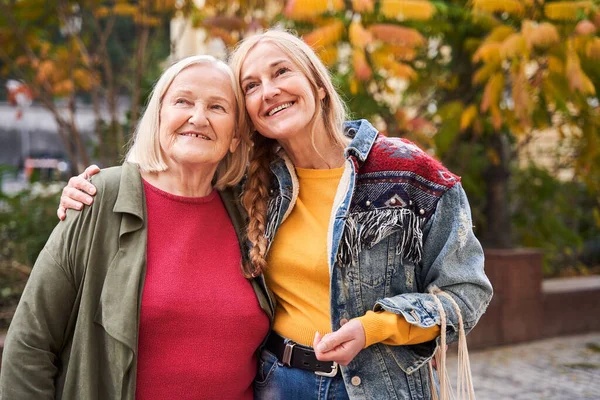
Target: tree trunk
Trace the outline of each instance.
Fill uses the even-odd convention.
[[[496,162],[492,162],[485,172],[485,177],[487,184],[487,192],[486,215],[487,223],[483,237],[483,245],[489,248],[512,248],[512,242],[508,189],[508,185],[510,176],[510,153],[508,139],[503,133],[499,132],[492,136],[492,140],[490,141],[491,149],[497,155]]]

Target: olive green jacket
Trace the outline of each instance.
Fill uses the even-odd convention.
[[[98,191],[93,205],[80,212],[69,212],[68,218],[57,226],[37,259],[7,335],[0,374],[0,400],[33,399],[83,399],[88,400],[135,399],[135,391],[139,313],[146,266],[147,218],[142,180],[136,164],[126,163],[122,166],[106,169],[92,179]],[[244,217],[235,190],[224,190],[220,194],[237,233],[243,256],[247,254],[243,237]],[[260,277],[252,282],[261,307],[272,321],[273,310],[264,285],[264,280]]]

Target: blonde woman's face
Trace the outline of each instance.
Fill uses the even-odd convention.
[[[274,45],[267,42],[263,42],[256,45],[247,55],[242,65],[240,77],[240,84],[245,96],[246,110],[256,130],[264,136],[278,140],[288,140],[297,135],[308,134],[309,125],[316,111],[316,107],[320,100],[325,97],[325,91],[320,87],[317,92],[318,101],[315,97],[311,83],[297,65],[282,51]]]
[[[160,144],[167,163],[171,167],[181,164],[190,164],[207,163],[216,166],[226,155],[228,151],[234,151],[240,142],[235,133],[236,111],[236,102],[230,79],[226,73],[215,66],[210,64],[198,64],[186,68],[177,75],[164,95],[160,111]]]

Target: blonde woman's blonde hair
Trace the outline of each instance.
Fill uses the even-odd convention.
[[[242,66],[250,51],[260,43],[269,43],[281,50],[300,70],[310,82],[316,103],[316,111],[310,123],[310,133],[314,143],[315,129],[321,120],[327,134],[336,147],[343,148],[347,142],[343,130],[343,125],[347,115],[346,107],[334,86],[327,69],[313,50],[303,41],[294,34],[280,30],[270,30],[249,37],[240,42],[230,58],[229,63],[236,79],[238,95],[244,98],[241,82]],[[265,137],[256,132],[248,132],[253,143],[248,170],[248,178],[242,201],[249,217],[247,236],[252,245],[250,252],[250,265],[245,266],[244,270],[247,276],[257,276],[267,267],[266,257],[267,239],[264,234],[267,223],[270,175],[269,164],[275,156],[274,149],[277,141]],[[249,115],[245,113],[245,125],[249,130],[252,125]],[[319,87],[325,91],[325,97],[321,100],[318,95]]]
[[[235,97],[236,105],[236,120],[235,129],[240,138],[240,143],[233,153],[229,152],[220,163],[215,174],[214,183],[215,188],[220,189],[238,184],[245,172],[249,156],[250,142],[244,109],[243,98],[237,89],[237,81],[230,67],[223,62],[209,55],[197,55],[182,59],[166,69],[158,80],[153,89],[145,111],[142,116],[132,137],[131,144],[126,157],[127,161],[138,164],[141,170],[147,172],[159,172],[168,170],[160,144],[160,111],[164,97],[174,79],[185,69],[195,65],[210,65],[224,72],[230,79]]]

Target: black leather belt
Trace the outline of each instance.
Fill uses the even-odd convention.
[[[275,355],[280,362],[289,367],[299,368],[312,371],[318,375],[330,377],[336,376],[339,370],[337,362],[327,361],[319,361],[316,357],[313,348],[302,345],[285,338],[272,331],[266,343],[266,349]]]

